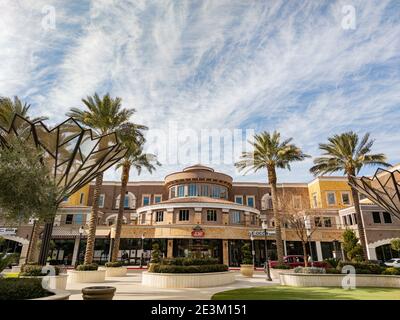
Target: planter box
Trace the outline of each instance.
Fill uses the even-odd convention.
[[[107,267],[105,268],[106,272],[105,276],[108,277],[122,277],[127,275],[127,268],[125,267]]]
[[[235,272],[226,272],[202,273],[189,273],[185,274],[171,273],[160,273],[142,272],[142,285],[150,287],[159,288],[192,288],[211,287],[220,286],[228,284],[235,282]]]
[[[270,270],[271,278],[274,279],[279,280],[280,278],[280,274],[285,273],[291,273],[294,271],[290,269],[278,269],[270,268]]]
[[[49,291],[54,293],[55,294],[47,297],[32,299],[29,300],[69,300],[69,296],[72,294],[70,292],[63,290],[49,290]]]
[[[69,274],[61,274],[57,276],[35,276],[37,277],[31,276],[20,276],[20,278],[38,278],[42,279],[46,278],[48,288],[51,290],[66,290],[68,275]]]
[[[247,277],[253,277],[254,271],[254,265],[250,264],[241,264],[240,267],[240,271],[242,276]]]
[[[69,270],[68,272],[70,281],[76,283],[98,283],[105,282],[105,278],[106,270],[89,271],[85,271]]]
[[[291,286],[308,287],[342,287],[342,282],[344,278],[348,279],[348,275],[334,274],[302,274],[288,273],[280,274],[280,279],[281,285]],[[355,274],[355,287],[381,287],[400,288],[400,276],[384,275],[367,275]],[[345,281],[347,285],[347,281],[345,280]]]

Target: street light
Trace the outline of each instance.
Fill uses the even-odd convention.
[[[143,261],[143,257],[144,243],[144,238],[145,240],[144,232],[141,237],[142,241],[141,242],[141,255],[140,264],[140,268],[142,268]]]
[[[253,268],[255,268],[255,257],[254,242],[254,237],[252,232],[250,235],[250,237],[252,249],[253,264]]]
[[[262,223],[262,228],[264,231],[264,235],[265,253],[265,261],[264,272],[268,273],[267,274],[267,281],[272,281],[271,274],[270,276],[270,271],[268,258],[268,254],[267,237],[267,232],[268,226],[265,220]]]
[[[77,266],[79,262],[80,252],[80,248],[81,238],[84,233],[84,228],[82,224],[79,228],[78,233],[78,248],[77,255],[75,263],[75,267]]]

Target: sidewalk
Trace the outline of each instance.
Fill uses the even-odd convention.
[[[100,286],[104,285],[116,287],[116,293],[113,300],[209,300],[211,296],[218,292],[240,288],[253,287],[259,286],[274,285],[278,285],[278,280],[270,282],[266,281],[266,277],[264,272],[255,272],[253,279],[241,276],[239,272],[235,272],[237,281],[227,286],[204,288],[164,289],[143,287],[141,284],[141,271],[133,270],[129,270],[128,275],[124,277],[107,278],[104,283],[77,283],[67,283],[67,291],[71,292],[70,300],[82,300],[81,288],[89,286]]]

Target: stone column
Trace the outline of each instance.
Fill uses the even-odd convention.
[[[73,251],[72,262],[71,262],[73,266],[75,265],[78,258],[79,244],[80,241],[79,236],[75,238],[74,247]]]
[[[223,264],[225,264],[229,266],[229,247],[228,240],[223,240],[223,244],[222,242],[223,248]]]
[[[376,250],[377,249],[373,248],[368,247],[368,259],[371,260],[377,260]]]
[[[317,259],[318,261],[322,261],[323,260],[323,256],[322,251],[321,242],[319,241],[315,241],[316,247]]]
[[[168,239],[167,244],[167,258],[172,258],[173,256],[173,239]]]
[[[285,240],[283,240],[284,244],[284,255],[287,256],[287,241]]]

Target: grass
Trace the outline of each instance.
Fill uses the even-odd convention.
[[[3,274],[4,278],[18,278],[19,274],[18,272],[16,273],[5,273]]]
[[[381,288],[369,287],[357,288],[353,290],[347,290],[335,287],[300,287],[278,286],[266,286],[264,287],[255,287],[231,290],[218,293],[212,296],[212,300],[400,300],[400,289],[394,288]]]

